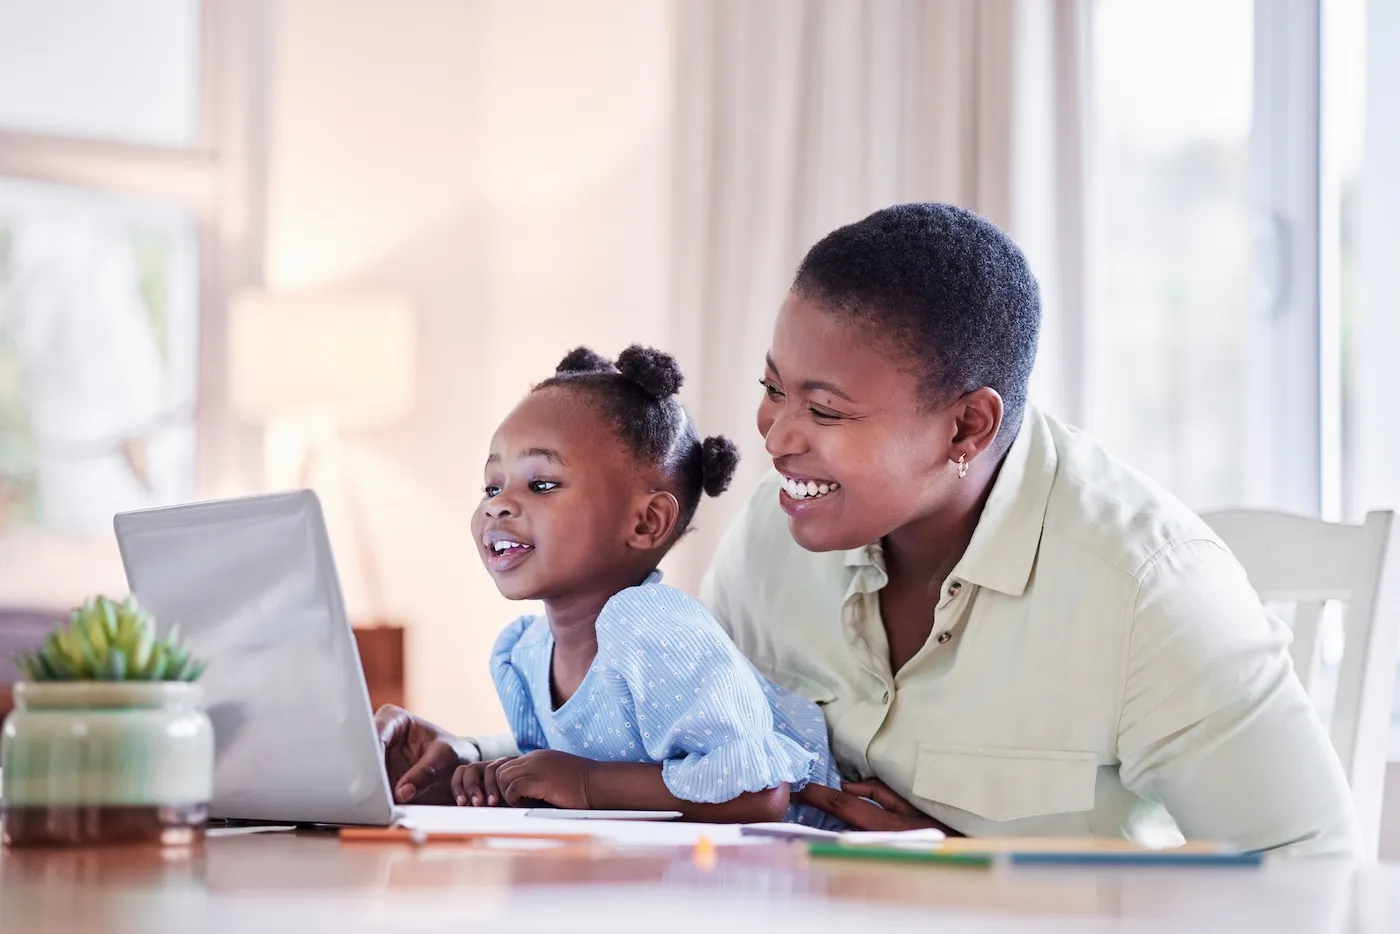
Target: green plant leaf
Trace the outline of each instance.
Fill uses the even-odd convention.
[[[57,647],[47,643],[40,651],[38,657],[45,666],[52,674],[52,680],[71,680],[74,676],[74,672],[62,655],[61,650],[56,650]]]
[[[31,657],[38,670],[38,680],[57,680],[59,676],[57,672],[49,665],[47,660],[42,653],[36,653]]]
[[[164,638],[160,637],[154,619],[129,595],[121,604],[102,595],[87,600],[64,620],[57,620],[42,646],[35,651],[15,654],[15,664],[26,679],[34,681],[111,680],[194,681],[203,675],[207,663],[195,657],[181,637],[178,625],[172,625]]]
[[[95,679],[100,678],[105,665],[89,643],[80,641],[80,666],[78,670],[80,677]]]
[[[104,597],[101,601],[102,621],[104,625],[105,633],[109,639],[114,639],[117,633],[118,615],[119,605]]]
[[[155,635],[153,629],[143,629],[138,636],[131,654],[133,677],[144,677],[149,667],[155,640]]]
[[[25,680],[32,681],[42,680],[39,665],[35,656],[29,653],[15,653],[14,660],[15,667],[21,672]]]
[[[150,667],[146,674],[148,680],[158,681],[163,679],[168,665],[168,650],[164,643],[157,643],[153,650]]]
[[[87,641],[99,655],[104,651],[110,643],[108,636],[105,617],[103,612],[104,608],[100,605],[97,610],[86,618],[83,632],[86,636]]]

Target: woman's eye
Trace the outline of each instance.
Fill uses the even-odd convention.
[[[776,401],[782,400],[784,394],[780,388],[769,380],[765,378],[759,381],[769,399]]]
[[[559,487],[559,483],[551,481],[541,480],[530,481],[529,488],[532,492],[539,493],[547,493]]]
[[[809,407],[809,410],[815,420],[822,423],[832,423],[841,421],[845,417],[840,415],[814,407]]]
[[[500,487],[487,485],[484,489],[484,494],[486,498],[493,498],[499,495],[501,491]]]

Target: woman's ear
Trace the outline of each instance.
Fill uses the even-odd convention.
[[[664,546],[670,539],[680,519],[680,507],[675,495],[666,491],[652,491],[642,498],[635,513],[635,520],[627,538],[627,545],[642,551],[651,551]]]
[[[983,387],[966,394],[959,399],[954,408],[955,434],[952,442],[956,453],[966,453],[968,460],[972,460],[980,453],[992,446],[1002,425],[1003,413],[1003,402],[999,394],[991,387]],[[957,460],[957,454],[953,454],[952,460]]]

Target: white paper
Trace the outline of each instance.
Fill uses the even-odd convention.
[[[679,820],[684,816],[680,811],[611,810],[587,810],[577,809],[531,808],[526,811],[527,816],[533,818],[556,820],[623,820],[646,821],[668,821]]]
[[[293,825],[249,825],[247,826],[217,826],[206,828],[205,833],[206,838],[216,838],[268,833],[277,833],[294,832],[297,828]]]
[[[734,845],[761,842],[761,838],[742,837],[739,825],[727,825],[675,822],[604,820],[571,821],[567,826],[530,818],[526,809],[454,807],[406,806],[400,809],[398,825],[431,833],[536,833],[559,832],[586,834],[606,843],[622,846],[675,846],[695,845],[703,836],[716,845]]]
[[[855,845],[885,846],[917,849],[933,849],[947,838],[944,832],[934,828],[892,832],[872,832],[850,831],[840,834],[841,843]]]
[[[789,822],[764,822],[743,825],[741,833],[747,837],[763,837],[783,839],[836,839],[842,837],[841,833]]]

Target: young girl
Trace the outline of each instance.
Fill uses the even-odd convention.
[[[511,599],[544,601],[545,615],[520,617],[498,639],[491,662],[493,677],[521,756],[458,766],[451,783],[458,805],[493,806],[542,802],[559,807],[677,810],[693,821],[742,822],[788,819],[820,824],[830,820],[807,806],[789,806],[789,794],[811,781],[839,788],[820,709],[760,676],[699,602],[661,582],[657,565],[688,528],[702,492],[715,497],[728,487],[738,459],[734,445],[726,437],[699,439],[694,424],[675,396],[683,380],[673,357],[633,345],[612,364],[587,349],[576,350],[504,420],[493,439],[485,471],[485,495],[471,526],[483,560],[502,594]]]

